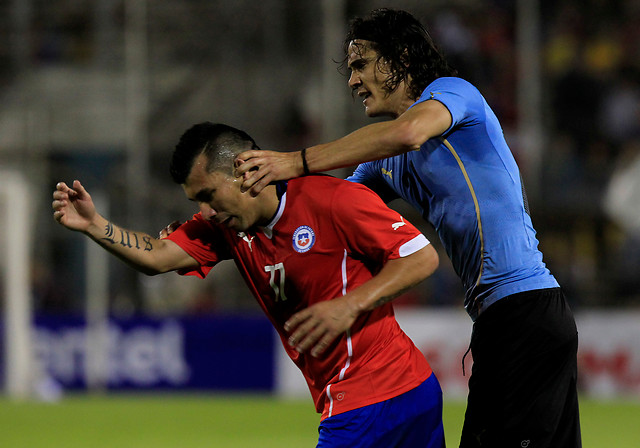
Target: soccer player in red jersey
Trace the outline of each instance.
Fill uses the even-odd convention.
[[[390,301],[431,274],[438,266],[438,256],[428,240],[398,213],[388,208],[373,192],[363,186],[328,176],[309,176],[270,185],[255,197],[241,193],[242,180],[234,177],[234,161],[240,152],[258,147],[248,134],[222,124],[200,123],[184,133],[174,151],[171,166],[172,178],[183,187],[187,198],[197,203],[201,211],[162,239],[118,227],[97,213],[89,194],[77,180],[70,187],[61,181],[53,195],[54,218],[67,228],[85,233],[104,248],[143,273],[154,274],[171,271],[203,277],[221,260],[233,259],[253,294],[279,334],[287,353],[304,374],[317,411],[322,414],[318,447],[444,447],[441,388],[426,359],[396,322]],[[291,326],[290,317],[311,306],[330,302],[323,311],[336,319],[308,319]],[[320,342],[310,354],[296,351],[298,330]]]

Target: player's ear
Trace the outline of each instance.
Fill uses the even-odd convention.
[[[408,49],[405,49],[400,59],[405,68],[408,68],[410,65],[409,58]]]

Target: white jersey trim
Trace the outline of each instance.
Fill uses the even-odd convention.
[[[353,354],[352,340],[350,330],[347,330],[346,334],[347,352],[347,359],[343,367],[340,372],[338,381],[343,380],[347,370],[350,366]],[[342,264],[342,279],[343,283],[342,294],[345,295],[347,291],[348,282],[346,266],[347,258],[348,254],[345,248]],[[333,414],[333,398],[331,394],[331,384],[329,384],[326,389],[326,393],[329,400],[329,406],[328,417],[331,417]]]
[[[425,247],[431,243],[422,233],[409,241],[400,246],[399,253],[400,257],[405,257],[414,253]]]
[[[284,211],[286,203],[286,191],[280,199],[278,209],[274,218],[266,227],[262,228],[263,232],[267,238],[271,239],[273,235],[273,228],[277,223],[281,217]]]

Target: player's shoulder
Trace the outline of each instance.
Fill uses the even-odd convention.
[[[427,85],[427,89],[438,88],[444,88],[448,87],[451,88],[455,87],[460,88],[469,88],[476,89],[476,87],[470,82],[463,78],[457,77],[440,77],[435,79],[428,87]]]
[[[456,77],[442,77],[436,79],[426,87],[421,97],[421,100],[431,99],[437,99],[437,95],[452,93],[460,94],[465,96],[474,95],[481,95],[481,94],[477,87],[470,82],[462,78]]]

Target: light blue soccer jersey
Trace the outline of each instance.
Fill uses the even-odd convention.
[[[429,139],[417,150],[389,158],[359,165],[349,180],[364,184],[374,190],[387,202],[399,197],[416,207],[437,232],[450,259],[466,290],[464,307],[474,321],[482,311],[501,298],[519,292],[560,286],[544,264],[530,216],[518,167],[506,142],[498,120],[479,91],[465,80],[453,77],[438,78],[427,87],[416,104],[431,99],[438,100],[448,108],[452,117],[452,126],[440,137]]]

